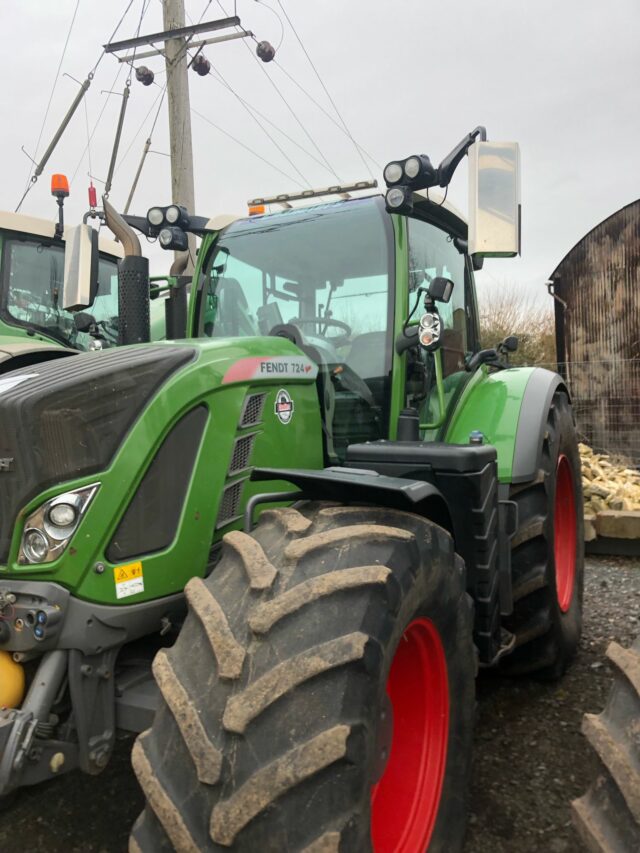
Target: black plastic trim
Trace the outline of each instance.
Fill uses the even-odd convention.
[[[561,377],[557,374],[543,368],[535,368],[525,388],[518,421],[512,468],[511,483],[523,483],[533,479],[541,465],[542,447],[547,420],[547,416],[554,394],[559,390],[564,391],[569,398],[569,393]]]
[[[436,486],[426,482],[382,475],[374,471],[353,468],[332,467],[318,470],[300,469],[255,468],[250,479],[257,481],[285,480],[303,490],[306,497],[313,500],[327,500],[343,502],[360,501],[367,503],[381,503],[387,506],[401,506],[406,509],[412,508],[422,501],[431,497],[443,498]]]

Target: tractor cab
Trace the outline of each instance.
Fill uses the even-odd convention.
[[[422,286],[441,276],[453,282],[450,300],[441,308],[442,352],[435,357],[415,346],[410,347],[401,406],[417,406],[425,422],[435,381],[434,358],[442,359],[442,376],[462,375],[466,360],[477,348],[471,265],[465,253],[466,225],[450,207],[446,211],[424,198],[412,219],[388,215],[383,197],[379,195],[314,205],[236,221],[225,229],[206,252],[199,279],[198,336],[217,338],[277,335],[291,340],[318,364],[319,394],[324,421],[328,462],[344,461],[347,444],[389,438],[394,365],[401,360],[395,345]]]

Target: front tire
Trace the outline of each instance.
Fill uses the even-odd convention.
[[[158,654],[153,667],[164,701],[151,729],[137,740],[133,756],[134,768],[147,798],[147,807],[132,832],[131,850],[249,851],[418,853],[461,849],[470,763],[476,662],[472,639],[472,607],[465,591],[464,567],[447,532],[418,516],[381,508],[307,506],[264,512],[253,535],[236,532],[226,535],[222,559],[208,580],[193,579],[186,588],[191,611],[175,646]]]
[[[584,530],[580,459],[571,409],[566,394],[559,392],[554,395],[547,419],[542,451],[541,467],[535,480],[526,484],[512,486],[511,497],[518,505],[518,529],[512,541],[513,613],[504,619],[504,627],[515,635],[515,650],[501,661],[501,670],[510,674],[533,674],[542,679],[557,679],[563,674],[575,653],[581,636],[584,562]]]

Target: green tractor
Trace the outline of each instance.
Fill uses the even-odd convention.
[[[57,222],[0,210],[0,374],[47,360],[52,360],[85,351],[116,346],[119,338],[118,295],[118,263],[124,256],[123,244],[98,233],[87,224],[74,227],[64,227],[62,202],[68,193],[65,176],[54,175],[53,194],[58,196],[60,216]],[[167,277],[167,283],[152,281],[150,295],[157,300],[151,303],[151,339],[156,340],[165,337],[165,318],[162,303],[167,307],[176,285],[176,277]]]
[[[77,768],[96,775],[108,764],[117,731],[139,732],[131,761],[148,803],[132,830],[130,851],[373,851],[387,853],[459,850],[463,841],[474,715],[474,684],[479,666],[555,679],[563,673],[580,639],[583,572],[580,467],[569,396],[561,377],[544,369],[508,367],[509,339],[491,351],[479,349],[474,273],[483,258],[519,252],[518,155],[513,143],[490,143],[477,127],[435,168],[425,155],[392,162],[384,169],[388,192],[355,198],[313,199],[297,208],[293,196],[276,197],[286,210],[242,219],[194,217],[175,204],[127,220],[168,248],[184,248],[187,230],[203,237],[189,302],[188,339],[82,353],[59,370],[50,363],[8,373],[0,390],[0,701],[0,787],[3,794]],[[144,338],[146,291],[137,259],[124,258],[119,298],[128,302],[131,335]],[[467,152],[470,165],[470,225],[446,202],[428,194],[446,185]]]

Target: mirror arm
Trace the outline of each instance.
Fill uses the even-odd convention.
[[[482,126],[478,126],[461,140],[458,144],[442,161],[438,167],[437,171],[438,183],[440,187],[444,187],[448,186],[458,165],[478,136],[479,136],[481,141],[486,141],[486,128]]]

